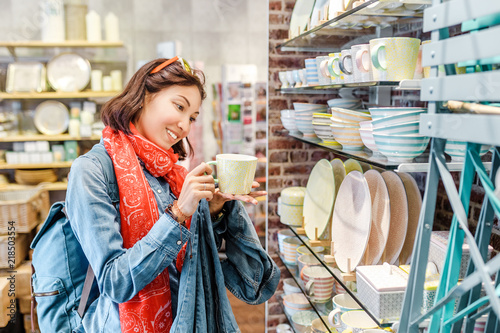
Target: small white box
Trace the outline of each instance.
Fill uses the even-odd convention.
[[[28,141],[24,143],[24,151],[27,152],[33,152],[37,151],[37,142],[35,141]]]
[[[25,152],[18,152],[18,163],[23,164],[29,164],[30,162],[30,158],[29,153]]]
[[[399,320],[402,308],[405,292],[408,282],[408,274],[396,266],[385,264],[386,265],[359,266],[356,268],[357,294],[358,298],[375,316],[381,320],[395,321]]]
[[[38,164],[42,163],[41,157],[41,153],[37,152],[30,152],[29,155],[29,163],[32,164]]]
[[[36,142],[36,151],[39,152],[46,152],[50,151],[50,146],[48,141],[40,141]]]
[[[5,157],[6,155],[6,163],[11,164],[19,164],[19,153],[17,152],[6,152]]]
[[[53,161],[53,156],[52,152],[42,152],[44,153],[40,153],[41,157],[41,163],[52,163]]]
[[[448,247],[449,231],[433,231],[431,237],[429,249],[429,255],[428,260],[436,264],[438,268],[438,271],[441,275],[446,256],[447,248]],[[469,250],[469,246],[465,239],[462,249],[462,258],[459,276],[459,279],[463,279],[466,275],[468,262],[470,257]],[[488,252],[487,259],[490,259],[493,248],[490,246],[488,246]]]
[[[14,142],[13,144],[13,148],[14,152],[23,152],[25,150],[24,146],[25,142]]]

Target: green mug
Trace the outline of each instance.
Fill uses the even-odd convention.
[[[238,154],[218,154],[216,157],[216,161],[207,162],[208,165],[217,165],[217,178],[213,177],[222,193],[237,195],[248,194],[252,188],[252,184],[254,180],[257,163],[257,158],[253,156]]]

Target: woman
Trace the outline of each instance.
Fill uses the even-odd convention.
[[[66,203],[66,209],[71,225],[96,276],[97,284],[93,286],[93,299],[82,320],[84,332],[239,332],[225,292],[226,287],[237,297],[251,304],[262,303],[273,295],[279,280],[279,269],[261,247],[252,224],[239,200],[256,203],[255,197],[267,193],[257,191],[244,196],[234,196],[220,193],[215,187],[211,168],[203,162],[189,173],[175,162],[187,156],[182,140],[187,140],[191,124],[198,117],[202,101],[205,97],[201,71],[192,70],[183,60],[176,57],[169,60],[160,59],[149,62],[134,74],[124,91],[103,107],[102,118],[106,126],[101,143],[75,161],[70,173]],[[95,150],[104,148],[111,159],[117,183],[106,179],[105,165],[99,162]],[[227,259],[220,262],[217,251],[225,239]],[[120,199],[112,193],[117,184]]]

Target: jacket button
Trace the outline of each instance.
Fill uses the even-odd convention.
[[[181,245],[182,243],[179,239],[177,242],[177,245]]]
[[[163,191],[160,189],[158,189],[157,192],[160,193]]]

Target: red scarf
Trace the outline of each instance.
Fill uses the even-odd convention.
[[[110,127],[106,127],[103,132],[104,145],[113,162],[115,172],[119,189],[120,201],[121,232],[125,248],[130,248],[147,234],[159,217],[158,207],[152,190],[142,170],[138,158],[143,161],[147,170],[155,177],[164,177],[167,181],[173,194],[178,197],[180,193],[187,171],[184,167],[175,164],[178,159],[178,155],[174,153],[172,148],[166,151],[140,135],[133,124],[129,124],[133,134],[127,135],[120,131],[114,131]],[[168,268],[165,270],[130,300],[119,305],[121,329],[123,333],[162,332],[169,332],[173,322]],[[184,259],[186,245],[185,243],[177,258],[176,265],[180,272]],[[186,224],[189,229],[191,220],[190,218]]]

